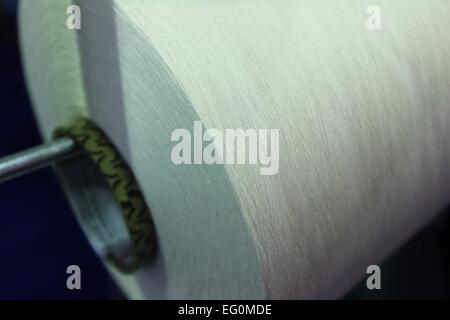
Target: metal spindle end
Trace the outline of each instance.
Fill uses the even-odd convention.
[[[73,156],[77,154],[77,149],[75,141],[67,136],[54,141],[22,151],[0,159],[0,183],[16,178],[43,168],[52,164],[56,161],[62,160]]]

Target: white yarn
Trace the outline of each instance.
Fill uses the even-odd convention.
[[[25,67],[36,112],[44,136],[48,139],[55,127],[66,124],[77,115],[89,116],[108,133],[135,173],[154,216],[161,250],[156,263],[130,278],[110,271],[132,298],[337,298],[346,293],[365,272],[367,266],[379,263],[432,217],[449,199],[450,169],[450,42],[448,38],[450,2],[441,0],[314,1],[276,0],[249,1],[115,0],[75,1],[82,9],[82,30],[66,30],[68,0],[23,1],[21,10],[22,44]],[[175,166],[170,159],[172,132],[178,128],[192,129],[195,120],[201,120],[207,128],[280,128],[280,167],[277,176],[260,176],[259,167],[250,165]],[[366,28],[367,9],[372,3],[382,8],[382,28],[376,31]]]

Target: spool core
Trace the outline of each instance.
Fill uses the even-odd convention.
[[[57,129],[54,134],[55,138],[72,138],[78,150],[78,156],[60,161],[56,164],[55,168],[78,219],[85,233],[98,255],[107,259],[121,271],[127,273],[131,273],[150,260],[155,251],[156,245],[155,231],[151,215],[133,173],[112,143],[102,130],[87,119],[79,119],[67,128]]]
[[[100,128],[87,119],[78,119],[70,127],[57,129],[54,134],[54,141],[0,159],[0,183],[16,178],[53,164],[82,228],[98,255],[107,259],[123,273],[132,273],[144,264],[149,262],[156,250],[156,233],[151,215],[134,175],[113,144]]]

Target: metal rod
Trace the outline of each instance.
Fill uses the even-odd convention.
[[[55,161],[64,159],[73,156],[77,154],[77,150],[75,142],[69,138],[62,138],[52,142],[23,151],[0,159],[0,183],[7,181],[40,169],[50,165]]]

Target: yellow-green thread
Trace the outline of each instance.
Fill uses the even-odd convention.
[[[59,129],[55,132],[55,137],[69,137],[74,140],[82,152],[89,156],[96,165],[105,178],[123,212],[124,218],[132,244],[134,255],[133,261],[130,265],[124,263],[112,255],[107,256],[121,271],[128,273],[135,271],[138,267],[150,259],[156,248],[156,240],[154,226],[151,215],[144,198],[139,188],[136,180],[132,172],[108,137],[95,125],[90,121],[86,119],[79,119],[73,123],[69,128]]]

